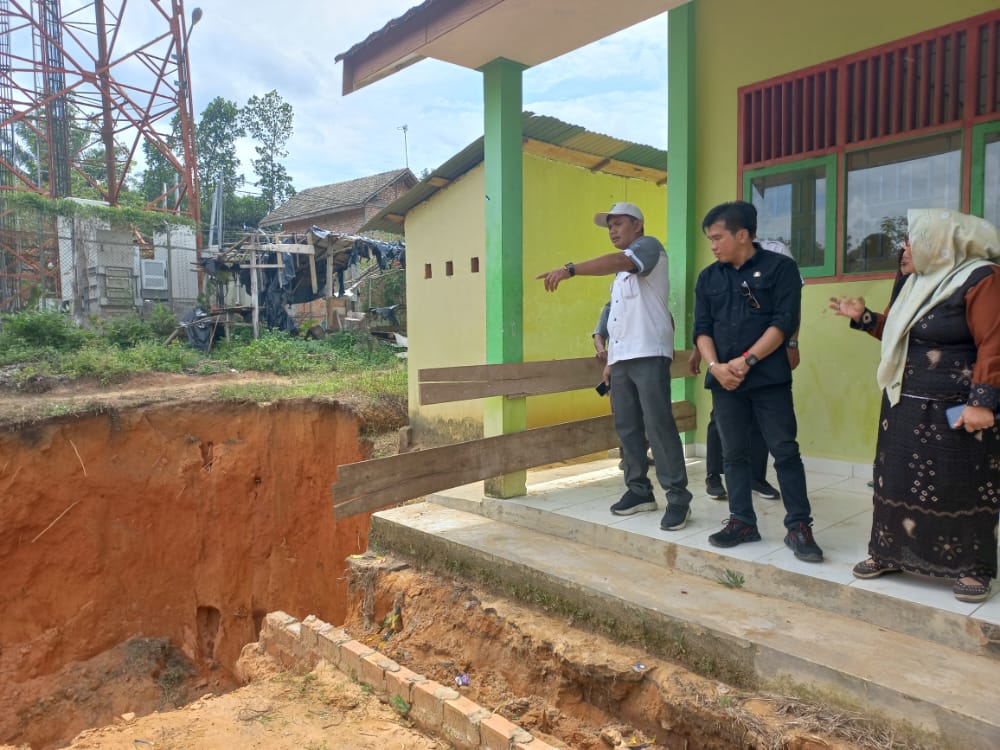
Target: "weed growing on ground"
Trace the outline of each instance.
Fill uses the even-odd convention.
[[[745,579],[743,575],[730,569],[726,569],[723,575],[716,579],[718,583],[722,584],[728,588],[742,588],[745,584]]]
[[[406,718],[412,707],[408,702],[399,695],[394,695],[390,701],[390,705],[401,717]]]

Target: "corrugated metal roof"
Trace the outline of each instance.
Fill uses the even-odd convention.
[[[577,157],[571,162],[600,171],[624,172],[611,168],[615,163],[637,167],[634,176],[657,181],[665,180],[667,171],[667,151],[653,147],[635,143],[592,132],[580,126],[569,124],[552,117],[525,112],[522,125],[524,139],[548,145],[558,150],[548,155],[560,159],[558,148],[573,152]],[[360,231],[382,231],[401,234],[402,220],[389,217],[404,217],[406,213],[441,189],[442,184],[453,181],[483,161],[484,155],[484,139],[480,137],[441,165],[405,194],[383,209],[363,226]]]

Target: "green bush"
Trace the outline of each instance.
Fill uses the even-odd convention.
[[[200,370],[202,359],[200,352],[185,346],[165,345],[156,341],[144,341],[123,352],[126,361],[133,363],[137,371],[178,372],[193,372]]]
[[[67,355],[63,356],[60,362],[60,372],[74,378],[83,378],[90,377],[98,379],[105,384],[120,382],[132,374],[139,372],[148,372],[151,368],[131,361],[126,352],[116,346],[104,341],[97,341]]]
[[[154,340],[155,336],[152,326],[133,313],[125,316],[112,318],[102,322],[101,333],[103,337],[121,348],[133,347],[141,342]]]
[[[166,338],[176,329],[178,322],[176,315],[172,312],[170,308],[161,303],[155,303],[150,314],[148,322],[154,334],[159,337]]]
[[[335,368],[333,354],[320,351],[313,345],[318,342],[302,342],[281,332],[266,332],[258,339],[243,346],[230,346],[218,350],[233,367],[240,370],[249,370],[270,371],[282,375],[329,371]]]
[[[57,312],[45,311],[23,311],[3,318],[0,334],[0,344],[13,345],[20,344],[38,348],[49,348],[64,352],[76,351],[85,344],[90,335],[76,326],[70,317]]]

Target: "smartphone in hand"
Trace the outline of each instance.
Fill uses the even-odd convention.
[[[963,403],[947,408],[945,413],[948,424],[952,429],[960,429],[955,425],[967,405]],[[997,420],[1000,420],[1000,410],[996,414]]]
[[[603,396],[607,395],[610,390],[610,386],[602,381],[595,387],[595,391],[600,395]]]

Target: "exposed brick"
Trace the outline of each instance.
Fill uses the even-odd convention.
[[[556,750],[554,747],[536,738],[532,738],[530,741],[524,742],[515,740],[511,750]]]
[[[412,671],[401,665],[397,671],[389,671],[385,672],[386,690],[386,696],[390,701],[396,697],[402,698],[406,703],[412,707],[413,701],[412,691],[415,684],[427,682],[427,678]]]
[[[446,701],[443,707],[443,731],[446,737],[459,749],[468,750],[479,748],[480,744],[480,723],[491,714],[474,702],[462,696]]]
[[[331,626],[327,629],[320,629],[317,635],[317,655],[338,668],[341,666],[341,646],[346,643],[352,640],[345,630]]]
[[[386,690],[386,672],[399,672],[400,665],[382,654],[376,652],[361,658],[361,672],[359,676],[360,681],[371,686],[379,694],[384,694]]]
[[[422,728],[432,732],[440,731],[443,723],[443,705],[444,701],[460,697],[458,692],[450,688],[445,687],[436,682],[430,680],[420,683],[414,683],[411,693],[412,696],[410,718]]]
[[[310,614],[302,620],[300,631],[302,648],[306,650],[315,651],[317,644],[317,631],[320,625],[327,624],[320,620],[314,615]]]
[[[301,623],[293,617],[283,612],[271,612],[265,617],[260,636],[265,652],[274,658],[286,668],[301,668],[300,660],[301,640]]]
[[[356,679],[362,679],[362,658],[376,652],[375,650],[355,640],[350,640],[340,645],[340,661],[339,668],[348,675]]]
[[[491,714],[480,723],[480,739],[481,747],[485,750],[510,750],[514,742],[530,742],[535,738],[520,727],[498,714]]]

